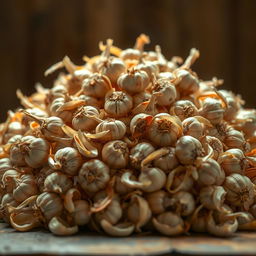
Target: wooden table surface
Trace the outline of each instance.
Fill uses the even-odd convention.
[[[37,230],[24,233],[18,232],[7,226],[6,224],[0,223],[0,254],[3,255],[87,255],[244,255],[256,255],[256,233],[249,233],[243,232],[235,234],[232,238],[225,238],[225,239],[208,236],[197,235],[183,236],[173,238],[154,235],[135,236],[127,238],[106,237],[101,235],[80,233],[78,235],[67,237],[61,237],[55,236],[48,232],[43,230]]]

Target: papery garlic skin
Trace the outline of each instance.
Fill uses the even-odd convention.
[[[192,194],[188,192],[184,191],[179,191],[173,195],[170,201],[170,205],[179,215],[184,216],[188,216],[194,212],[196,203]]]
[[[151,94],[147,92],[143,91],[141,92],[140,92],[136,94],[133,95],[133,106],[135,107],[142,103],[150,100],[151,96]]]
[[[54,234],[57,235],[72,235],[78,232],[78,226],[70,227],[66,226],[61,220],[59,217],[53,217],[50,221],[48,226],[50,231]]]

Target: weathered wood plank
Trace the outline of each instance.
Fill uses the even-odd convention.
[[[46,231],[40,231],[40,230],[23,233],[15,231],[4,224],[0,223],[0,255],[16,255],[39,254],[62,255],[232,255],[255,255],[256,233],[236,233],[234,237],[225,239],[208,236],[196,235],[186,236],[182,236],[174,238],[160,236],[156,234],[148,235],[141,235],[124,238],[109,237],[95,234],[81,233],[71,237],[57,237]]]

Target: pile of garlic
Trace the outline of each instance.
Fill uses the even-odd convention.
[[[114,46],[112,40],[99,44],[101,55],[90,58],[84,56],[85,65],[77,66],[67,57],[47,70],[45,76],[61,68],[65,68],[67,72],[59,74],[51,89],[44,88],[40,85],[36,86],[37,92],[29,97],[24,96],[18,89],[17,94],[23,108],[8,112],[8,118],[0,127],[0,217],[18,231],[27,231],[36,227],[45,227],[57,235],[70,235],[79,231],[79,227],[114,236],[126,236],[140,232],[159,232],[165,235],[172,236],[192,232],[206,232],[218,236],[229,236],[238,230],[255,229],[256,217],[255,187],[256,181],[256,111],[252,109],[245,109],[241,98],[226,90],[216,90],[224,81],[214,78],[210,81],[201,81],[195,72],[191,70],[191,66],[199,56],[199,51],[193,48],[184,62],[180,57],[174,57],[169,62],[163,55],[159,46],[155,46],[155,51],[144,51],[144,45],[149,43],[149,38],[143,34],[137,38],[134,48],[122,50]]]

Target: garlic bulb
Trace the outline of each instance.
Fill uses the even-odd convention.
[[[227,133],[223,142],[227,147],[231,149],[233,148],[237,148],[242,150],[245,152],[246,152],[250,151],[250,147],[249,143],[245,140],[243,133],[240,132],[234,129],[230,129]]]
[[[61,198],[56,194],[54,193],[44,192],[38,196],[36,200],[36,204],[39,209],[47,221],[51,220],[53,217],[58,216],[62,213],[63,205]]]
[[[180,165],[180,166],[177,167],[168,174],[166,184],[166,188],[170,193],[174,193],[183,190],[183,191],[187,191],[191,190],[194,184],[194,179],[192,176],[192,171],[185,167]]]
[[[167,154],[165,154],[154,160],[154,166],[159,168],[165,172],[167,173],[171,171],[179,165],[179,162],[176,156],[175,152],[175,148],[171,147],[168,147],[167,150],[168,150]]]
[[[174,114],[178,116],[180,119],[182,121],[187,118],[198,115],[198,110],[197,108],[191,101],[187,100],[179,100],[174,103],[173,107],[171,107],[170,112],[170,114]]]
[[[105,97],[105,101],[104,108],[107,113],[111,116],[115,117],[119,117],[124,116],[128,114],[132,108],[133,104],[132,97],[126,93],[121,91],[111,91],[107,93]]]
[[[65,173],[69,175],[76,175],[82,163],[82,158],[78,151],[74,148],[68,147],[64,147],[66,148],[59,149],[56,153],[54,157],[54,159],[50,157],[48,160],[49,165],[52,169],[56,170],[60,170]]]
[[[133,106],[135,107],[142,103],[150,100],[151,96],[151,94],[147,92],[143,91],[138,93],[137,93],[133,95]]]
[[[206,136],[202,138],[200,139],[202,140],[200,140],[202,144],[206,143],[207,144],[211,147],[213,151],[213,156],[211,157],[215,160],[218,160],[219,156],[223,153],[224,149],[223,148],[223,144],[218,138],[210,136]]]
[[[245,109],[241,108],[240,110],[239,108],[237,115],[236,114],[235,125],[234,123],[235,128],[243,132],[248,137],[254,136],[254,134],[256,127],[256,118],[255,120],[256,110],[254,109]]]
[[[146,192],[153,192],[163,188],[165,184],[166,180],[166,175],[161,169],[157,168],[149,168],[145,167],[142,171],[139,177],[139,181],[143,184],[147,184],[143,187],[142,186],[142,190]]]
[[[35,195],[38,193],[38,189],[34,178],[33,175],[29,174],[24,174],[14,179],[16,184],[16,186],[14,190],[13,191],[13,195],[14,199],[18,202],[22,202],[31,196]]]
[[[173,212],[165,212],[155,217],[157,218],[153,218],[153,223],[155,228],[161,233],[165,235],[171,236],[176,235],[182,234],[184,231],[184,223],[182,219],[182,218],[177,215],[172,213]]]
[[[85,95],[97,98],[101,98],[105,97],[106,93],[112,88],[111,83],[108,77],[107,76],[96,73],[94,74],[93,74],[89,77],[83,81],[82,86],[82,90]]]
[[[151,153],[156,149],[150,144],[145,142],[141,142],[143,143],[140,143],[135,146],[130,150],[130,154],[129,159],[130,157],[130,163],[133,168],[140,169],[142,160],[147,157],[150,153]]]
[[[53,192],[61,194],[66,192],[66,191],[72,187],[73,183],[71,179],[66,175],[58,172],[53,172],[45,178],[44,183],[45,191],[49,192]]]
[[[238,227],[238,223],[236,219],[237,218],[235,218],[228,220],[225,221],[221,223],[217,223],[212,214],[212,212],[210,212],[207,218],[207,223],[206,221],[207,227],[207,231],[211,234],[215,235],[216,236],[224,237],[232,235],[236,231]]]
[[[103,220],[103,219],[108,221],[112,224],[115,224],[121,219],[122,215],[122,209],[119,200],[116,198],[110,202],[110,204],[102,211],[98,212],[95,214],[95,218],[99,221]],[[97,201],[97,197],[95,200]]]
[[[76,225],[80,225],[81,226],[87,224],[89,222],[91,213],[90,214],[90,210],[89,203],[87,201],[83,200],[78,200],[74,201],[74,212],[72,212],[72,216]]]
[[[107,131],[109,132],[105,135],[105,136],[100,139],[106,141],[113,140],[119,140],[123,138],[125,134],[127,129],[125,124],[121,121],[110,118],[111,119],[106,119],[99,123],[96,128],[96,133]]]
[[[223,209],[222,207],[224,203],[227,192],[225,191],[223,187],[219,186],[210,186],[206,187],[203,187],[200,191],[199,197],[201,202],[203,206],[210,210],[214,210],[223,211]]]
[[[148,204],[146,200],[141,197],[137,195],[133,195],[130,203],[127,210],[127,216],[130,221],[135,224],[136,230],[140,231],[141,227],[145,225],[149,220],[151,217],[151,211]]]
[[[120,140],[113,140],[115,141],[111,141],[105,144],[102,149],[102,158],[104,162],[108,164],[111,168],[119,169],[121,168],[125,168],[128,163],[129,155],[129,150],[126,143]]]
[[[200,165],[197,170],[198,174],[198,183],[201,185],[205,186],[216,185],[220,185],[224,182],[225,178],[225,173],[218,163],[218,162],[210,158],[205,161],[203,161]]]
[[[219,163],[227,175],[234,173],[238,173],[243,174],[248,164],[247,160],[246,159],[242,150],[234,148],[235,149],[230,149],[221,154],[218,160]]]
[[[141,59],[141,63],[136,66],[135,68],[138,70],[145,71],[147,74],[151,82],[159,73],[159,68],[157,64],[153,62],[146,61],[143,59]]]
[[[241,100],[239,100],[239,97],[234,95],[231,91],[223,90],[219,90],[219,93],[225,97],[227,104],[227,108],[224,114],[224,119],[227,121],[231,121],[236,118],[237,113],[238,111],[241,107]]]
[[[65,124],[64,123],[62,119],[56,116],[53,116],[45,118],[40,117],[32,114],[26,111],[23,111],[24,114],[28,117],[40,124],[40,128],[43,134],[47,139],[51,141],[54,140],[54,137],[60,137],[64,136],[64,132],[63,132],[61,127]]]
[[[45,140],[40,138],[36,138],[32,136],[25,136],[12,146],[11,145],[10,154],[10,159],[13,164],[20,166],[29,165],[30,167],[37,168],[43,165],[47,160],[49,152],[49,143]]]
[[[131,69],[126,72],[128,73],[124,73],[119,76],[117,83],[120,88],[125,91],[132,95],[143,91],[149,84],[149,78],[146,72],[141,70]]]
[[[200,139],[205,133],[205,128],[206,126],[211,127],[211,123],[206,119],[200,116],[193,116],[195,117],[190,117],[185,119],[182,121],[183,131],[184,135],[188,135],[200,140]]]
[[[224,110],[222,106],[222,102],[219,100],[212,98],[209,97],[204,100],[202,104],[202,107],[199,112],[202,116],[209,120],[212,124],[216,124],[220,123],[223,119],[225,110]]]
[[[150,208],[153,214],[159,214],[165,212],[165,211],[172,203],[172,201],[168,193],[163,190],[160,190],[150,193],[147,194],[146,198]]]
[[[231,205],[236,206],[240,206],[244,208],[246,210],[248,210],[251,205],[253,204],[255,197],[254,186],[253,184],[248,177],[241,175],[237,173],[234,173],[229,176],[227,176],[223,185],[224,188],[227,192],[226,199]]]
[[[109,173],[109,168],[106,164],[99,160],[95,159],[94,160],[90,160],[84,163],[79,171],[78,176],[78,181],[81,186],[85,191],[92,192],[96,192],[100,190],[105,188],[110,178]]]
[[[101,225],[101,226],[107,234],[112,235],[110,236],[121,237],[128,236],[133,233],[135,226],[129,223],[118,223],[118,224],[114,226],[109,222],[106,220],[104,219],[100,221]]]
[[[138,60],[141,56],[143,52],[144,46],[144,45],[149,43],[150,41],[149,37],[144,34],[141,34],[141,35],[137,37],[136,42],[134,48],[129,48],[125,50],[121,51],[120,56],[121,59],[126,60]]]
[[[195,200],[191,193],[184,191],[180,191],[174,194],[173,195],[170,200],[170,206],[167,208],[172,209],[178,214],[182,216],[188,216],[193,213],[193,212],[195,209]]]
[[[183,95],[187,95],[191,94],[195,92],[199,89],[199,82],[197,77],[195,73],[191,72],[189,69],[190,67],[195,61],[199,56],[199,51],[193,48],[192,50],[191,48],[190,54],[183,65],[179,68],[174,71],[174,73],[179,80],[179,81],[176,85],[176,87],[181,94]]]
[[[167,79],[161,78],[163,79],[158,79],[154,84],[152,88],[152,93],[156,93],[157,92],[161,94],[157,98],[157,104],[159,104],[161,106],[169,106],[174,103],[177,96],[175,85],[171,83],[169,79]]]
[[[103,51],[97,68],[101,73],[102,74],[108,77],[113,84],[115,84],[116,83],[118,78],[126,69],[125,63],[120,59],[118,58],[110,57],[110,52],[112,45],[113,41],[112,39],[108,39],[107,42],[107,44],[104,51]]]
[[[50,231],[54,234],[57,235],[70,235],[74,234],[78,232],[78,226],[69,227],[65,222],[58,217],[53,217],[50,221],[48,226]]]
[[[97,108],[90,106],[83,106],[85,107],[81,107],[78,111],[74,113],[74,116],[72,120],[72,126],[77,130],[89,131],[95,128],[96,127],[98,123],[91,117],[97,117],[99,116],[99,112]]]
[[[201,143],[196,138],[187,135],[182,137],[177,141],[175,150],[178,160],[183,164],[193,164],[196,160],[198,157],[202,157],[204,152]]]
[[[149,128],[149,126],[153,118],[152,116],[147,114],[141,113],[142,114],[138,114],[133,117],[130,122],[130,130],[134,138],[135,137],[139,137],[145,135],[145,133]]]
[[[162,113],[164,114],[159,114],[155,115],[150,124],[148,132],[148,136],[150,140],[154,143],[159,146],[170,146],[174,145],[177,140],[181,135],[182,133],[182,129],[180,120],[178,118]]]

